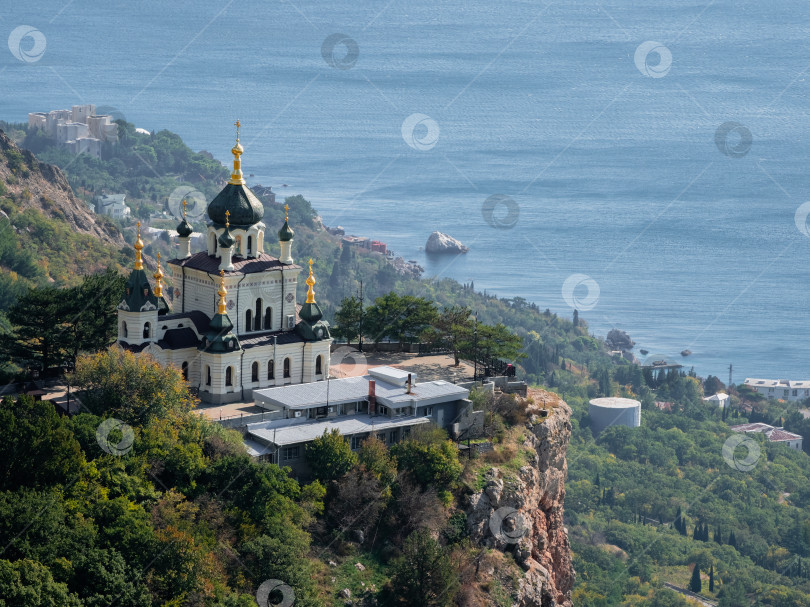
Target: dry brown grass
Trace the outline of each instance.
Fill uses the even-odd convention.
[[[512,461],[518,453],[518,448],[516,444],[512,443],[507,443],[495,448],[493,451],[485,453],[482,459],[489,464],[503,464]]]

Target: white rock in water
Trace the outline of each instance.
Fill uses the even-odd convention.
[[[429,237],[425,247],[426,253],[466,253],[470,250],[458,240],[446,234],[436,231],[434,231]]]

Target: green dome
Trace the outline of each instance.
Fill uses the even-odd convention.
[[[220,247],[224,248],[228,248],[232,247],[235,241],[229,231],[228,227],[226,227],[225,231],[219,236],[218,241]]]
[[[287,242],[293,240],[294,235],[294,231],[289,227],[287,220],[286,219],[284,224],[278,233],[279,241],[283,242]]]
[[[208,216],[215,225],[224,226],[226,222],[226,211],[229,212],[229,219],[231,227],[246,228],[262,221],[264,214],[264,207],[257,197],[245,185],[228,183],[223,189],[209,204],[207,210]]]
[[[191,225],[187,221],[185,217],[184,217],[180,224],[177,226],[176,231],[180,237],[187,237],[191,235],[193,231]]]

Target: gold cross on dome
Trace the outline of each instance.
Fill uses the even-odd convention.
[[[186,217],[187,203],[188,202],[184,199],[182,203],[183,205],[183,214],[184,218]]]
[[[308,264],[310,265],[310,269],[311,267],[314,263],[313,259],[310,258],[308,262]]]
[[[226,216],[226,227],[229,227],[229,214],[230,216],[229,210],[226,210],[225,214]]]
[[[285,204],[284,208],[285,210],[285,221],[288,221],[288,214],[289,208],[290,208],[288,204]]]
[[[237,143],[239,140],[239,129],[241,125],[240,121],[237,119],[238,120],[234,123],[235,125],[237,130],[236,135]]]

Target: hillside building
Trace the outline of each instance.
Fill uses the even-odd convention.
[[[810,397],[810,380],[791,380],[781,379],[777,380],[752,378],[746,378],[744,384],[756,392],[768,398],[780,399],[788,401],[797,401]]]
[[[371,368],[367,375],[294,386],[254,391],[255,404],[267,410],[272,419],[246,425],[244,441],[249,453],[254,457],[283,466],[290,466],[295,476],[308,476],[309,470],[304,453],[308,444],[325,433],[337,430],[348,440],[353,450],[358,450],[363,440],[372,435],[389,445],[404,439],[414,427],[430,423],[446,429],[455,437],[472,428],[483,429],[483,411],[473,412],[468,389],[443,380],[416,383],[416,374],[390,367]]]
[[[735,432],[742,433],[761,433],[765,435],[769,441],[784,444],[792,449],[802,450],[803,436],[787,431],[780,427],[776,427],[763,423],[749,423],[739,425],[731,426],[730,429]]]
[[[171,292],[171,305],[163,293],[163,274],[159,257],[152,288],[143,266],[139,223],[135,265],[130,275],[124,296],[118,307],[118,344],[134,352],[148,352],[162,363],[176,365],[204,402],[221,403],[249,400],[254,391],[264,388],[319,381],[328,377],[331,334],[315,298],[312,259],[309,263],[306,301],[299,306],[296,294],[301,266],[294,264],[292,253],[294,235],[287,216],[278,234],[278,258],[265,252],[264,207],[246,185],[241,169],[242,146],[239,142],[238,122],[232,175],[225,187],[207,206],[210,222],[205,231],[205,250],[192,253],[191,248],[192,227],[185,217],[177,227],[179,256],[169,262],[168,288]]]
[[[107,142],[113,144],[118,143],[118,126],[111,115],[96,115],[96,105],[91,104],[73,105],[71,110],[53,110],[47,113],[39,112],[28,113],[28,129],[40,129],[58,144],[75,154],[85,153],[100,158],[103,144]]]
[[[118,219],[123,219],[131,216],[131,210],[125,202],[126,194],[102,194],[96,198],[95,213],[102,214]]]

